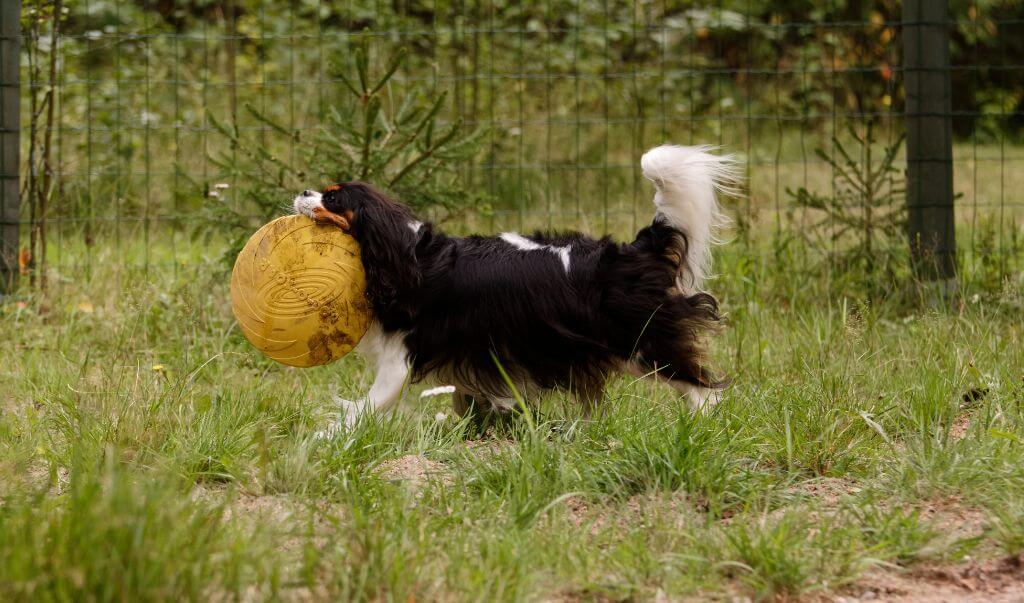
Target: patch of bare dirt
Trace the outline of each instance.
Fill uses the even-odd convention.
[[[922,507],[922,518],[928,521],[930,525],[942,533],[954,539],[970,538],[982,535],[985,531],[988,521],[988,515],[980,509],[968,506],[960,496],[951,496],[929,502]]]
[[[235,515],[248,517],[257,516],[266,517],[279,521],[284,521],[292,518],[297,509],[296,502],[287,497],[276,495],[266,495],[258,496],[246,494],[241,494],[234,502],[227,507],[225,519],[229,519]]]
[[[572,496],[565,499],[563,502],[569,520],[574,526],[578,528],[588,521],[592,505],[584,498],[580,496]]]
[[[949,496],[912,504],[912,508],[920,509],[921,517],[941,533],[953,540],[976,537],[982,535],[987,527],[988,515],[981,509],[971,506],[960,496]],[[827,513],[838,509],[845,497],[861,492],[861,488],[854,481],[841,478],[820,478],[796,484],[786,492],[808,498],[820,504],[821,510]],[[784,514],[785,509],[775,511],[779,515]],[[880,506],[889,507],[883,501]]]
[[[589,501],[580,496],[572,496],[562,500],[569,522],[576,527],[589,526],[590,533],[594,534],[606,528],[613,527],[620,529],[627,529],[651,517],[671,517],[673,526],[680,530],[693,521],[698,512],[704,510],[704,505],[683,491],[670,493],[637,494],[631,497],[622,505],[615,503],[608,505]]]
[[[295,551],[301,549],[307,541],[305,535],[308,521],[312,521],[312,543],[322,547],[326,541],[325,535],[335,528],[338,521],[345,519],[345,508],[327,501],[319,501],[312,503],[281,494],[257,494],[231,491],[225,488],[199,485],[192,489],[190,496],[193,501],[214,506],[223,504],[223,520],[228,521],[235,520],[241,525],[253,526],[257,524],[264,528],[273,530],[277,535],[276,548],[281,551]]]
[[[826,508],[837,508],[843,498],[858,493],[862,490],[855,481],[846,478],[830,477],[820,477],[799,483],[786,490],[786,493],[810,499],[817,502]]]
[[[961,400],[960,409],[960,413],[953,421],[949,428],[949,435],[952,440],[957,441],[962,440],[967,434],[970,428],[972,416],[974,412],[988,395],[990,391],[988,385],[971,389],[964,393]]]
[[[383,479],[405,483],[417,489],[432,480],[439,480],[445,484],[450,483],[451,479],[442,463],[431,460],[421,455],[407,455],[385,461],[380,466],[378,473]]]
[[[805,507],[806,516],[809,523],[816,524],[822,515],[830,516],[839,511],[843,499],[854,494],[861,492],[862,488],[853,480],[847,478],[831,477],[819,477],[794,484],[781,492],[786,500],[793,499],[793,504],[784,504],[766,514],[766,519],[770,521],[778,520],[794,510],[794,505]],[[724,514],[720,521],[721,525],[730,525],[739,509]]]
[[[949,429],[949,435],[952,440],[957,441],[962,440],[968,433],[971,423],[971,412],[961,414],[955,418]]]
[[[297,513],[305,508],[302,504],[285,495],[258,495],[242,492],[231,494],[227,490],[222,488],[198,485],[191,490],[191,498],[196,501],[216,504],[225,503],[225,497],[231,497],[224,506],[224,520],[230,520],[237,517],[247,519],[258,517],[280,523],[285,522],[295,517]]]
[[[989,560],[954,566],[923,564],[900,573],[883,571],[874,572],[865,576],[840,594],[824,599],[839,603],[851,603],[865,601],[881,601],[897,603],[934,603],[950,601],[975,603],[990,602],[998,603],[1024,601],[1024,558],[1017,556],[994,560]]]
[[[488,439],[482,439],[480,440],[467,440],[465,443],[466,451],[472,454],[479,460],[485,460],[493,456],[501,454],[515,446],[514,442],[510,440]]]
[[[63,495],[70,481],[70,473],[68,469],[64,467],[58,467],[56,473],[56,479],[51,482],[50,468],[47,462],[39,461],[32,461],[25,474],[28,485],[32,487],[40,487],[50,484],[49,494],[55,496]]]
[[[443,485],[450,485],[452,481],[451,471],[449,466],[442,462],[432,460],[422,455],[411,454],[383,461],[378,468],[377,473],[383,479],[395,482],[401,482],[414,488],[418,489],[433,480],[438,480]],[[508,440],[480,439],[482,440],[470,440],[465,443],[464,453],[482,461],[501,454],[514,447],[514,443]]]

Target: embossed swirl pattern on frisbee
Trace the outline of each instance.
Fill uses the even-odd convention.
[[[260,306],[259,311],[267,315],[282,318],[294,318],[318,312],[321,307],[334,301],[346,292],[351,277],[347,268],[337,265],[333,267],[313,267],[268,275],[266,282],[262,283],[256,298]]]
[[[261,250],[252,259],[252,273],[258,289],[256,314],[280,318],[297,318],[318,312],[323,305],[330,303],[345,293],[345,283],[350,281],[352,275],[349,268],[339,263],[329,267],[304,267],[292,269],[276,265],[269,258],[273,258],[279,245],[301,245],[319,256],[340,252],[353,257],[352,251],[327,240],[302,241],[307,230],[316,230],[316,225],[311,223],[291,228],[285,232],[274,232],[273,228],[269,229],[257,248]],[[269,248],[264,244],[269,240],[274,242]]]

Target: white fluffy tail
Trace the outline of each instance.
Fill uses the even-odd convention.
[[[711,245],[717,242],[716,231],[726,220],[719,207],[716,197],[718,193],[736,195],[741,178],[739,162],[731,155],[716,155],[709,153],[714,147],[704,145],[691,147],[664,145],[648,150],[640,160],[644,176],[656,185],[654,200],[657,215],[664,217],[669,225],[686,235],[688,246],[684,263],[680,268],[678,283],[680,290],[689,294],[699,291],[711,268]]]

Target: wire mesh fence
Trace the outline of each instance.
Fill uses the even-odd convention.
[[[295,191],[361,175],[384,186],[396,177],[393,166],[359,164],[370,153],[350,143],[360,139],[384,153],[402,145],[402,119],[414,127],[434,110],[414,139],[396,152],[396,164],[423,161],[415,179],[401,181],[401,198],[454,232],[565,228],[627,236],[650,219],[650,188],[640,175],[639,156],[650,146],[666,142],[715,145],[745,160],[745,195],[727,203],[739,244],[754,247],[761,241],[808,241],[833,253],[859,232],[891,239],[904,199],[905,70],[901,42],[905,24],[899,2],[829,2],[809,10],[801,3],[746,0],[707,2],[443,2],[347,3],[343,8],[324,1],[180,3],[83,0],[82,2],[22,2],[20,32],[20,209],[17,215],[19,269],[29,277],[51,271],[72,279],[101,264],[145,269],[218,263],[233,239],[217,226],[230,221],[240,233],[283,211]],[[952,131],[956,224],[964,262],[982,262],[1000,280],[1020,269],[1024,207],[1024,8],[1016,1],[952,2],[945,27],[951,55],[951,110],[944,117]],[[359,53],[363,52],[368,79],[385,78],[374,110],[360,86]],[[431,147],[450,131],[459,148]],[[393,58],[402,55],[397,71],[387,77]]]

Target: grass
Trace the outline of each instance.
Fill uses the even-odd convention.
[[[559,393],[537,402],[536,425],[521,420],[482,437],[450,415],[447,397],[418,402],[414,386],[401,413],[363,420],[347,436],[323,441],[313,436],[330,419],[332,387],[345,397],[367,389],[370,376],[355,356],[326,367],[298,371],[273,364],[254,351],[233,326],[223,273],[154,267],[147,273],[113,272],[97,261],[88,276],[53,280],[45,293],[25,292],[0,306],[0,595],[7,600],[297,599],[392,600],[652,599],[661,596],[784,598],[838,590],[875,570],[1020,553],[1024,479],[1024,360],[1016,283],[944,311],[834,296],[819,278],[800,285],[773,266],[772,252],[723,247],[715,289],[730,321],[715,343],[715,356],[736,380],[721,404],[708,414],[691,417],[676,392],[623,377],[611,385],[600,415],[584,423]],[[428,470],[395,474],[395,463],[410,458]],[[958,512],[988,518],[970,530],[960,525]]]

